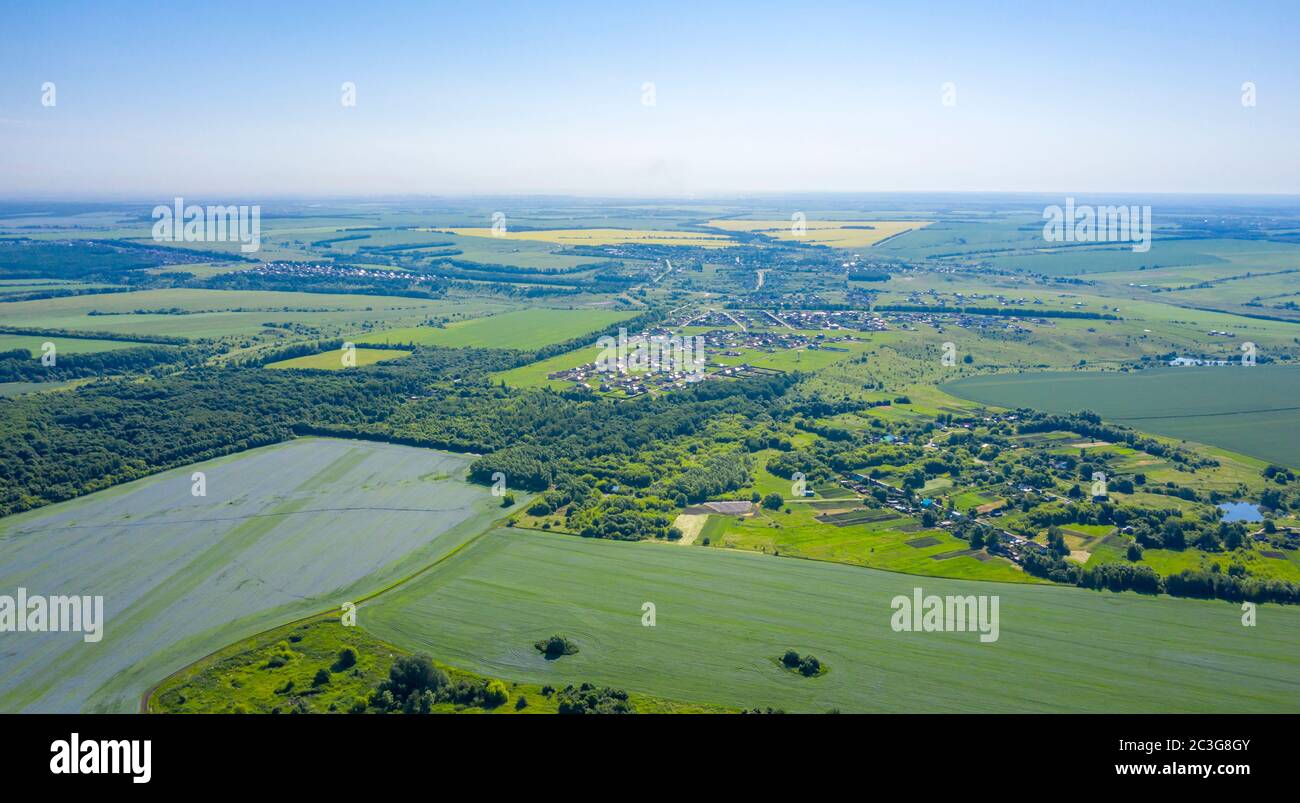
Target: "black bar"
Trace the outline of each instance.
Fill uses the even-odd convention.
[[[765,788],[774,771],[814,788],[840,778],[884,792],[886,786],[931,791],[937,786],[975,793],[1017,789],[1182,789],[1188,785],[1223,791],[1264,784],[1279,789],[1294,779],[1296,715],[943,715],[517,716],[513,717],[368,715],[262,716],[0,715],[0,751],[6,784],[24,780],[44,789],[109,787],[128,793],[163,788],[189,792],[228,789],[250,793],[280,779],[299,796],[306,789],[382,791],[387,784],[444,784],[466,779],[495,785],[512,777],[535,784],[537,793],[557,782],[590,793],[603,775],[625,787],[708,773],[725,773],[727,786]],[[135,783],[131,774],[53,774],[51,744],[70,741],[75,732],[84,751],[87,740],[149,740],[149,782]]]

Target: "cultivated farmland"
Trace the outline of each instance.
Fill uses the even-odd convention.
[[[119,340],[110,340],[87,338],[74,338],[55,336],[0,334],[0,352],[21,349],[29,351],[33,356],[38,357],[42,354],[43,343],[51,342],[56,346],[56,354],[71,354],[98,353],[135,347],[151,345],[147,343]]]
[[[4,322],[10,326],[203,338],[261,333],[266,323],[300,323],[356,331],[366,321],[391,324],[415,323],[431,315],[468,314],[506,308],[502,303],[433,300],[361,295],[195,289],[163,289],[101,295],[77,296],[5,304]]]
[[[81,633],[46,633],[4,636],[4,673],[0,678],[0,711],[135,711],[141,692],[166,674],[228,643],[302,615],[329,609],[394,581],[446,553],[483,530],[501,509],[487,490],[462,482],[468,459],[423,449],[330,439],[301,439],[171,471],[74,500],[5,519],[0,526],[0,588],[26,587],[31,594],[103,595],[105,620],[102,641],[84,644]],[[192,496],[195,471],[205,473],[206,497]]]
[[[723,247],[734,245],[733,241],[725,235],[686,231],[635,230],[607,228],[591,228],[587,229],[565,229],[510,231],[496,239],[508,242],[516,240],[552,243],[567,246],[587,245],[594,246],[629,244],[672,246]],[[494,237],[492,228],[456,228],[448,230],[455,234],[483,238]]]
[[[862,221],[836,220],[806,221],[802,229],[797,231],[790,220],[757,220],[738,219],[734,220],[714,220],[707,223],[710,227],[726,230],[761,234],[775,239],[847,249],[866,248],[903,233],[919,229],[929,225],[929,221],[882,221],[878,220]]]
[[[377,636],[406,649],[424,649],[451,665],[510,680],[557,685],[580,680],[613,684],[667,698],[747,707],[773,705],[795,711],[944,712],[1088,711],[1093,712],[1183,711],[1294,712],[1300,710],[1300,650],[1292,635],[1300,625],[1300,609],[1268,606],[1255,628],[1241,627],[1239,605],[1059,588],[923,578],[813,561],[796,561],[734,551],[601,541],[535,532],[496,530],[425,575],[359,609],[359,623]],[[910,595],[917,586],[927,594],[999,594],[1001,635],[995,643],[980,643],[975,633],[895,633],[890,626],[892,596]],[[783,671],[771,658],[787,648],[814,653],[833,669],[814,680]],[[531,643],[556,631],[575,641],[581,651],[560,661],[545,661]],[[657,607],[657,626],[641,626],[642,605],[649,600]],[[1152,694],[1151,677],[1159,677],[1160,693]]]
[[[510,349],[527,349],[538,348],[597,331],[607,326],[632,317],[632,313],[590,309],[572,310],[534,308],[452,323],[444,328],[415,327],[378,332],[358,338],[357,343],[433,345],[451,347],[480,347]]]
[[[1024,406],[1055,412],[1072,412],[1090,408],[1104,417],[1142,430],[1213,445],[1284,465],[1300,467],[1300,366],[1224,366],[1168,368],[1125,373],[1097,372],[1007,374],[972,377],[943,386],[945,390],[959,396],[1002,407]]]

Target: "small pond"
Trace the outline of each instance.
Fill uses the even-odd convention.
[[[1263,520],[1263,516],[1258,505],[1242,502],[1223,503],[1218,506],[1224,513],[1223,520],[1227,522],[1259,522]]]

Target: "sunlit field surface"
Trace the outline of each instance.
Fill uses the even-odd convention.
[[[707,224],[712,228],[761,234],[778,240],[841,248],[867,248],[903,233],[920,229],[930,224],[929,221],[889,221],[805,220],[800,228],[791,220],[739,220],[712,220]]]
[[[820,562],[784,559],[738,551],[614,542],[515,530],[496,530],[418,579],[360,608],[360,626],[401,648],[425,650],[449,664],[496,677],[557,686],[582,680],[620,685],[655,696],[744,707],[773,705],[793,711],[898,712],[1114,712],[1175,711],[1297,712],[1300,708],[1299,608],[1266,605],[1255,628],[1242,628],[1240,605],[1060,588],[926,578]],[[891,630],[891,599],[920,587],[927,594],[997,594],[1000,598],[1000,635],[996,642],[980,643],[976,633],[908,633]],[[780,668],[775,659],[788,648],[817,655],[831,670],[818,678],[804,678]],[[531,645],[554,632],[577,642],[579,653],[548,662]],[[657,606],[656,627],[641,626],[644,602]]]
[[[582,245],[640,244],[649,245],[686,245],[702,247],[725,247],[734,244],[732,240],[724,235],[685,231],[631,230],[605,228],[565,229],[508,231],[497,238],[504,241],[516,240],[545,242],[569,246]],[[455,234],[476,237],[494,237],[493,230],[489,228],[456,228],[448,230]]]
[[[4,634],[4,673],[0,677],[0,711],[134,711],[145,688],[181,666],[260,629],[341,604],[394,580],[451,549],[487,526],[499,504],[485,489],[463,483],[467,458],[403,446],[323,439],[303,439],[189,466],[0,521],[0,588],[24,587],[32,594],[103,595],[105,620],[101,642],[84,644],[81,633]],[[207,496],[192,496],[194,472],[204,472]]]
[[[360,337],[357,342],[368,343],[431,345],[450,347],[476,347],[522,349],[537,348],[599,330],[611,324],[632,317],[632,313],[586,309],[570,310],[533,308],[452,323],[444,328],[416,327],[388,330]]]
[[[163,289],[15,302],[5,305],[3,322],[8,325],[80,331],[147,334],[199,338],[261,333],[267,323],[304,323],[356,330],[366,321],[418,321],[430,315],[484,309],[499,309],[504,305],[362,295],[197,289]]]
[[[302,369],[343,370],[349,367],[343,360],[343,350],[336,350],[269,363],[264,367],[275,369]],[[393,349],[378,349],[354,348],[355,368],[409,356],[412,352]]]
[[[1280,464],[1300,468],[1300,366],[1263,366],[1246,367],[1236,366],[1164,368],[1130,373],[1075,372],[985,376],[967,378],[944,386],[951,394],[1002,407],[1030,407],[1057,412],[1071,412],[1090,408],[1109,419],[1146,431],[1218,446]]]

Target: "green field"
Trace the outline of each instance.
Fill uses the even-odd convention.
[[[357,342],[368,343],[431,345],[450,347],[478,347],[508,349],[535,349],[597,331],[607,326],[632,317],[633,313],[602,310],[567,310],[534,308],[453,323],[444,328],[416,327],[379,332],[361,337]]]
[[[814,561],[791,560],[738,551],[603,541],[521,530],[496,530],[427,574],[359,608],[358,623],[379,638],[409,650],[425,650],[453,666],[518,682],[560,684],[586,680],[673,699],[744,707],[773,705],[793,711],[980,712],[1300,711],[1300,647],[1293,636],[1300,623],[1300,609],[1265,605],[1256,628],[1241,627],[1239,605],[1050,587],[924,578]],[[975,633],[899,633],[890,629],[891,599],[920,587],[928,594],[995,594],[1000,596],[1000,640],[981,644]],[[788,648],[816,654],[831,670],[812,680],[782,670],[772,659]],[[553,632],[575,640],[581,651],[557,661],[545,661],[531,643]],[[657,626],[641,626],[642,603],[656,604]]]
[[[1209,444],[1283,465],[1300,467],[1300,366],[1166,368],[1127,373],[1095,372],[1005,374],[971,377],[941,386],[948,392],[986,404],[1010,408],[1022,406],[1053,412],[1073,412],[1089,408],[1110,420],[1153,433]]]
[[[135,711],[142,692],[152,683],[208,653],[274,625],[342,604],[401,578],[464,543],[504,511],[486,489],[462,481],[469,459],[423,449],[358,441],[300,439],[166,472],[74,500],[3,519],[0,523],[0,588],[26,587],[32,595],[71,594],[103,595],[105,620],[103,638],[96,644],[83,643],[81,633],[43,633],[5,639],[5,672],[0,677],[0,711]],[[206,473],[206,497],[192,496],[193,471]]]
[[[151,345],[145,342],[52,336],[0,334],[0,352],[24,349],[30,352],[35,358],[43,354],[42,347],[45,342],[55,343],[56,354],[72,354],[97,353]]]
[[[557,390],[571,387],[574,383],[564,380],[553,380],[548,378],[549,374],[596,361],[602,351],[601,346],[594,345],[584,347],[507,371],[492,373],[491,378],[494,383],[504,382],[509,386],[515,388],[539,388],[550,387]]]
[[[4,324],[24,327],[209,338],[230,335],[250,335],[262,332],[266,323],[300,323],[327,328],[333,333],[351,333],[370,325],[392,325],[413,324],[430,316],[467,315],[508,308],[504,302],[472,300],[434,300],[380,296],[262,291],[233,291],[198,289],[163,289],[101,295],[76,296],[4,304]]]
[[[298,369],[343,370],[342,352],[341,351],[331,351],[268,363],[264,367],[274,369]],[[409,355],[413,352],[403,350],[355,348],[355,366],[360,367],[386,361],[400,359]]]

